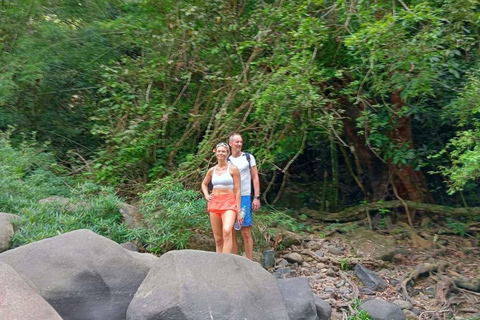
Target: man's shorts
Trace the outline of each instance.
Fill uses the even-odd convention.
[[[251,197],[249,196],[242,196],[241,199],[241,207],[245,209],[245,214],[244,221],[242,227],[245,227],[252,226],[252,204]]]

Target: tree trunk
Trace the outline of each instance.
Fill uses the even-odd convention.
[[[405,199],[417,202],[428,202],[432,204],[433,200],[428,190],[426,179],[423,172],[414,170],[410,165],[406,165],[399,167],[390,163],[389,165],[393,176],[393,180],[400,196]],[[399,147],[406,147],[409,149],[413,148],[413,139],[411,129],[411,121],[410,117],[401,117],[395,116],[392,119],[395,129],[391,132],[390,137]],[[404,104],[400,96],[400,91],[396,91],[391,95],[392,103],[394,107],[395,115],[398,113]]]

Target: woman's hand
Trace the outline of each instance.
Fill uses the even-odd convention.
[[[212,196],[212,194],[207,194],[209,195],[205,196],[206,201],[209,202],[211,200]]]

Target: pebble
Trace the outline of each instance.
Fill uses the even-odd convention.
[[[336,276],[336,272],[330,268],[326,271],[326,275],[331,277],[335,277]]]
[[[339,288],[342,287],[345,283],[345,281],[341,280],[335,282],[335,287]]]

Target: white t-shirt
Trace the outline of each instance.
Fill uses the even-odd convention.
[[[248,161],[244,152],[242,152],[240,156],[236,158],[232,156],[229,157],[230,162],[236,166],[239,170],[241,178],[241,196],[251,196],[251,174]],[[256,161],[253,155],[250,153],[250,167],[256,166]]]

